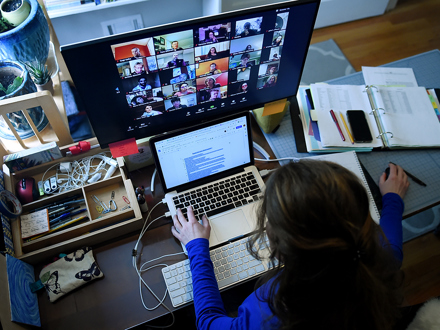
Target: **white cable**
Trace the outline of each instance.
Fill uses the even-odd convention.
[[[263,155],[266,159],[270,159],[270,155],[258,144],[254,141],[253,143],[253,147]]]
[[[161,264],[153,265],[149,267],[144,269],[145,265],[152,262],[159,260],[159,259],[185,253],[181,252],[162,256],[145,262],[138,268],[136,263],[138,246],[142,238],[145,233],[154,222],[166,216],[165,214],[153,220],[147,225],[148,220],[150,217],[154,209],[162,203],[162,201],[156,204],[149,212],[146,218],[142,228],[138,239],[133,250],[132,263],[139,278],[139,291],[141,300],[143,305],[145,309],[150,311],[156,309],[161,305],[168,310],[172,317],[172,323],[169,325],[161,327],[162,326],[150,326],[156,328],[167,328],[172,326],[175,322],[175,316],[171,310],[164,302],[166,298],[168,292],[166,289],[162,298],[159,298],[144,280],[142,277],[142,273],[154,268],[162,266],[167,268],[168,264]],[[153,295],[158,302],[157,306],[151,307],[146,306],[142,293],[142,284],[147,288],[149,292]]]
[[[285,157],[287,158],[270,159],[266,159],[254,158],[254,160],[259,161],[267,162],[278,161],[287,160],[291,160],[295,162],[299,162],[301,159],[302,158],[292,157]]]
[[[156,167],[155,169],[152,176],[150,186],[150,191],[153,192],[154,192],[154,183],[157,171]]]

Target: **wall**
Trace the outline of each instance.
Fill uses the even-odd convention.
[[[61,45],[64,45],[81,41],[97,38],[104,36],[101,24],[102,21],[112,20],[127,16],[141,14],[144,26],[147,27],[203,16],[203,0],[186,0],[184,7],[181,0],[165,0],[159,1],[153,0],[115,7],[55,18],[51,19],[58,38]]]

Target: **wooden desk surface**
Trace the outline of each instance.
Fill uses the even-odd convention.
[[[139,236],[139,232],[92,248],[97,262],[104,274],[104,278],[96,280],[66,295],[54,303],[50,303],[45,292],[38,293],[41,321],[43,329],[125,329],[147,322],[168,313],[163,305],[152,311],[147,311],[142,304],[139,292],[139,279],[132,265],[132,252]],[[171,235],[171,218],[161,218],[145,233],[138,248],[138,266],[147,261],[168,254],[182,252],[181,244]],[[166,288],[161,272],[161,266],[148,271],[143,277],[158,297],[163,298]],[[149,186],[154,167],[152,166],[131,173],[133,183],[137,186]],[[275,157],[259,127],[253,121],[253,140],[265,149],[274,159]],[[162,200],[164,194],[158,177],[155,181],[155,195],[148,202],[150,209]],[[143,286],[143,296],[147,307],[151,308],[157,305],[158,301]],[[166,263],[170,265],[186,258],[184,254],[166,258],[151,264]],[[159,205],[153,212],[148,222],[162,216],[167,210],[166,205]],[[279,162],[256,162],[256,166],[260,169],[277,167]],[[174,311],[168,295],[164,303]],[[35,269],[37,277],[43,265]],[[263,158],[256,150],[255,157]]]

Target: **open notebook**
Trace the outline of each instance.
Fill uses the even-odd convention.
[[[321,142],[324,147],[342,147],[401,148],[440,147],[440,124],[425,88],[421,87],[380,87],[360,85],[336,85],[312,84],[311,89],[317,117],[317,122],[321,136]],[[364,110],[373,137],[373,141],[369,143],[356,143],[352,145],[349,139],[342,140],[329,112],[331,110],[336,111],[338,119],[341,113],[345,118],[347,110]],[[348,136],[345,127],[341,124],[344,135]]]
[[[305,159],[314,159],[330,161],[338,164],[348,169],[354,173],[361,180],[365,187],[367,191],[370,201],[369,205],[370,211],[371,216],[374,221],[379,224],[380,214],[372,194],[361,166],[355,151],[351,151],[347,152],[338,153],[309,157]]]

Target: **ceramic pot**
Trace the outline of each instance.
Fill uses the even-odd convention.
[[[42,85],[36,84],[37,91],[42,91],[46,90],[50,92],[53,96],[54,91],[53,86],[53,82],[51,78],[48,82]]]
[[[23,62],[31,62],[37,59],[40,63],[45,63],[49,52],[49,38],[50,40],[49,28],[43,12],[37,0],[22,0],[27,2],[30,6],[30,12],[26,19],[18,26],[6,32],[0,33],[0,60],[11,60]]]
[[[12,61],[0,61],[0,82],[2,82],[8,77],[12,75],[22,77],[23,80],[20,86],[13,92],[9,94],[0,96],[0,100],[35,92],[37,91],[37,89],[24,65],[18,62]],[[21,111],[7,114],[7,116],[20,137],[24,139],[34,136],[34,132]],[[48,124],[48,120],[41,107],[28,108],[28,112],[38,131],[42,131]],[[2,117],[0,119],[0,137],[9,140],[15,140],[15,137]]]
[[[3,0],[0,5],[0,10],[2,17],[8,21],[11,25],[16,27],[26,20],[30,12],[30,6],[28,2],[24,0]]]

